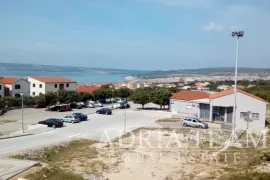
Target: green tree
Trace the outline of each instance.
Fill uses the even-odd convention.
[[[72,103],[77,101],[81,98],[80,97],[79,93],[78,93],[74,91],[69,91],[67,92],[66,103]]]
[[[150,99],[151,96],[149,92],[149,89],[143,88],[139,88],[137,89],[136,89],[131,97],[132,101],[137,104],[141,104],[142,106],[143,109],[145,105],[146,104],[151,102]]]
[[[121,88],[117,90],[116,91],[116,96],[119,97],[123,98],[127,98],[131,96],[133,92],[134,91],[128,88],[124,87],[122,88]]]
[[[100,86],[102,87],[98,89],[93,92],[94,98],[95,96],[96,100],[103,99],[112,98],[113,95],[115,97],[116,96],[116,92],[115,88],[108,85],[102,85],[104,86]]]
[[[7,96],[6,98],[5,96],[5,101],[6,105],[8,105],[10,107],[16,107],[21,106],[21,102],[22,102],[21,98],[11,97],[13,96]]]
[[[151,91],[153,91],[151,99],[151,102],[160,106],[160,108],[164,107],[165,105],[169,105],[169,99],[172,94],[167,88],[156,88]]]
[[[28,96],[24,96],[24,105],[26,106],[30,106],[30,107],[34,105],[35,102],[34,97]]]
[[[67,99],[68,93],[68,91],[64,90],[59,90],[57,94],[57,99],[59,103],[68,103]]]
[[[45,105],[47,106],[51,106],[56,104],[57,102],[57,94],[53,92],[48,92],[44,95],[45,101]]]
[[[80,92],[79,95],[79,100],[77,101],[81,101],[84,102],[88,100],[92,100],[90,99],[94,100],[95,100],[95,99],[94,95],[86,92]]]
[[[39,104],[40,107],[46,107],[47,106],[46,101],[45,95],[43,94],[38,95],[40,96],[35,96],[33,99],[35,103]]]

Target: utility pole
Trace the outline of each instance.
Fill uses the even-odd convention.
[[[232,32],[232,36],[235,37],[236,35],[237,39],[237,47],[236,52],[235,67],[235,71],[234,88],[234,99],[233,116],[233,120],[232,124],[233,122],[232,133],[233,143],[235,143],[236,131],[235,133],[236,118],[236,114],[237,98],[237,84],[238,68],[238,64],[239,48],[239,38],[244,36],[244,31],[240,31],[238,32]]]
[[[23,117],[24,113],[24,96],[25,95],[21,94],[20,93],[22,101],[21,114],[22,128],[22,133],[24,133],[24,121]]]

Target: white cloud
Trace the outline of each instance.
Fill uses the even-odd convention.
[[[222,26],[220,26],[213,22],[210,22],[209,24],[203,27],[203,30],[206,31],[220,31],[224,29]]]

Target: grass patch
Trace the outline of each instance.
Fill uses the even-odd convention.
[[[23,159],[30,160],[39,161],[47,163],[52,163],[61,161],[65,161],[66,159],[70,159],[75,158],[79,156],[84,156],[88,158],[93,158],[97,157],[98,153],[96,149],[97,148],[89,147],[89,146],[95,143],[95,141],[83,140],[75,140],[66,144],[55,146],[50,147],[34,151],[30,151],[23,154],[19,154],[12,156],[11,157],[11,158],[18,159]]]
[[[179,122],[180,120],[180,118],[163,118],[165,119],[160,119],[155,122]]]
[[[245,172],[239,173],[238,171],[238,173],[226,175],[219,178],[219,180],[265,180],[270,179],[270,173],[268,172]]]
[[[18,122],[15,120],[0,120],[0,124],[5,124],[9,123]]]
[[[68,171],[65,171],[61,169],[58,167],[53,167],[49,168],[43,168],[39,171],[33,174],[30,174],[26,176],[27,179],[32,180],[84,180],[84,178],[78,175],[72,173]]]

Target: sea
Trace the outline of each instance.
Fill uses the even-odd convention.
[[[82,84],[105,83],[103,82],[121,82],[125,81],[125,77],[131,75],[129,74],[100,74],[84,72],[78,73],[79,72],[72,73],[74,72],[55,72],[37,71],[33,71],[13,70],[5,70],[1,69],[0,72],[0,76],[8,76],[24,78],[30,76],[63,76],[69,79],[77,81],[77,83]]]

